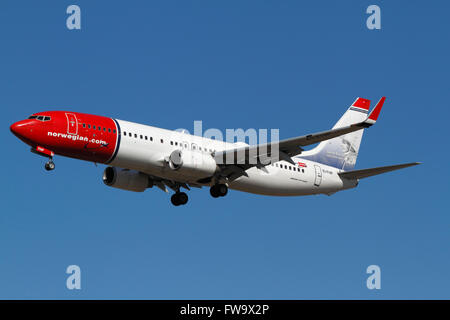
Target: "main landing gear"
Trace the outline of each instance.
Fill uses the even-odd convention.
[[[45,163],[45,168],[47,171],[51,171],[55,169],[55,165],[52,159],[50,158],[46,164]]]
[[[228,192],[228,187],[224,184],[214,184],[210,189],[210,193],[212,197],[216,198],[225,196]]]
[[[171,196],[171,201],[174,206],[185,205],[188,201],[188,196],[186,193],[182,192],[177,192]]]

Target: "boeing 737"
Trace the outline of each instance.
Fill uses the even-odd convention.
[[[185,205],[188,201],[188,195],[180,189],[189,190],[193,187],[210,187],[211,197],[225,197],[229,188],[256,194],[278,196],[295,196],[319,194],[330,195],[339,191],[356,187],[360,179],[419,164],[418,162],[358,170],[354,169],[364,129],[375,124],[385,100],[384,96],[369,114],[370,99],[357,98],[331,130],[306,135],[264,144],[250,145],[241,142],[229,143],[181,132],[95,115],[66,111],[49,111],[36,113],[11,125],[10,129],[14,135],[30,146],[32,152],[48,158],[44,168],[49,171],[55,168],[53,157],[59,155],[108,165],[103,172],[103,182],[108,186],[130,191],[140,192],[155,186],[168,193],[168,188],[175,191],[170,200],[174,206]],[[316,147],[306,152],[303,147],[319,143]]]

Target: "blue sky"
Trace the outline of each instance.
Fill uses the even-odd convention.
[[[246,298],[278,299],[329,298],[450,298],[450,234],[448,166],[449,69],[448,14],[450,6],[445,2],[375,1],[143,1],[121,2],[79,1],[2,1],[0,13],[0,91],[3,182],[0,221],[0,298],[65,298],[235,299]],[[355,189],[328,196],[282,198],[258,196],[232,191],[224,198],[212,199],[207,189],[191,191],[188,206],[172,207],[168,195],[155,188],[139,194],[104,187],[101,178],[104,166],[56,156],[56,171],[49,173],[43,170],[45,159],[30,153],[29,148],[9,133],[9,125],[37,111],[63,109],[96,114],[168,128],[193,128],[193,120],[202,120],[204,128],[279,128],[281,139],[330,128],[358,95],[375,101],[385,94],[387,100],[378,123],[365,132],[356,168],[363,168],[421,160],[423,165],[367,179]],[[66,27],[66,7],[77,3],[82,9],[82,30],[69,32]],[[82,290],[67,291],[65,268],[72,263],[81,266]],[[382,30],[367,30],[365,9],[372,3],[381,6]],[[381,266],[382,290],[367,290],[365,269],[372,264]]]

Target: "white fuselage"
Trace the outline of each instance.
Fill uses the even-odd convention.
[[[167,166],[167,157],[175,150],[184,149],[210,156],[212,152],[237,148],[235,144],[210,139],[185,133],[163,129],[121,120],[116,120],[120,127],[120,142],[116,156],[110,165],[117,167],[136,170],[151,175],[174,181],[197,184],[200,177],[185,175]],[[228,183],[229,188],[246,192],[258,194],[280,196],[289,196],[319,194],[331,194],[341,190],[355,187],[358,184],[356,180],[341,179],[338,174],[342,170],[298,157],[291,158],[296,164],[295,166],[285,161],[273,163],[262,168],[252,167],[246,171],[247,176],[242,176],[233,181]],[[206,183],[202,185],[209,185],[212,183]],[[304,164],[299,166],[298,162]]]

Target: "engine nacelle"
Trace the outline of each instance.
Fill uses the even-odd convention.
[[[153,186],[153,181],[146,174],[133,170],[124,169],[113,167],[108,167],[104,170],[103,177],[103,182],[108,186],[125,190],[137,192],[142,192],[146,189]]]
[[[169,166],[172,170],[179,170],[180,174],[191,177],[195,177],[199,179],[209,177],[213,175],[217,171],[217,166],[216,162],[213,157],[209,154],[202,153],[198,152],[194,152],[189,150],[174,150],[170,155],[168,160]]]

